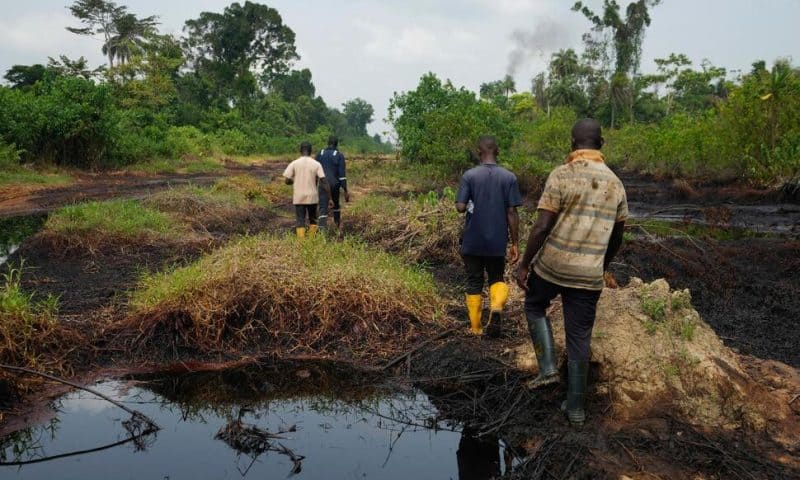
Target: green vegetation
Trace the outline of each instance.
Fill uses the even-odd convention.
[[[68,183],[71,179],[68,175],[57,173],[47,173],[35,171],[20,164],[20,159],[23,151],[17,149],[14,144],[6,144],[0,136],[0,186],[14,184],[27,184],[56,185]]]
[[[164,213],[144,206],[136,200],[121,199],[102,202],[91,202],[63,207],[52,214],[45,223],[42,234],[47,237],[65,242],[67,246],[84,246],[89,248],[96,247],[104,243],[113,243],[117,241],[134,238],[153,240],[166,237],[177,232],[178,226],[172,218]]]
[[[33,294],[25,293],[21,288],[22,267],[9,266],[7,272],[0,275],[0,363],[36,368],[61,370],[66,367],[60,363],[62,359],[58,352],[63,352],[74,346],[62,343],[66,339],[60,335],[62,329],[57,325],[56,316],[58,308],[58,299],[52,296],[36,299]],[[0,373],[0,378],[4,377],[6,373]]]
[[[667,313],[667,306],[664,300],[645,295],[641,299],[641,307],[643,311],[649,318],[655,322],[661,322],[665,320]]]
[[[672,292],[665,296],[660,295],[655,291],[641,293],[640,300],[640,306],[645,317],[642,321],[647,334],[654,335],[660,330],[669,335],[676,335],[685,341],[693,341],[697,324],[697,319],[687,311],[691,308],[691,296],[688,290]]]
[[[708,225],[690,222],[674,222],[662,220],[633,220],[627,226],[625,241],[636,239],[635,234],[657,237],[686,237],[724,241],[731,241],[752,238],[767,238],[773,235],[752,230],[721,225]]]
[[[233,3],[221,12],[201,12],[198,18],[187,21],[182,39],[158,33],[156,16],[140,17],[130,12],[127,7],[108,0],[75,0],[69,8],[79,25],[67,28],[78,35],[100,36],[109,65],[92,70],[85,59],[51,58],[47,65],[15,65],[4,74],[10,86],[0,86],[0,146],[13,145],[22,162],[96,169],[148,162],[136,170],[161,173],[183,170],[193,172],[220,168],[216,163],[203,160],[215,155],[278,154],[296,153],[300,139],[310,139],[316,148],[323,146],[329,134],[340,135],[345,152],[391,151],[390,146],[367,134],[366,127],[373,119],[374,108],[360,97],[344,103],[341,109],[329,107],[316,93],[310,70],[291,70],[296,59],[295,34],[275,9],[256,3]],[[7,162],[2,163],[0,171],[9,172]]]
[[[435,164],[453,176],[471,164],[476,136],[483,134],[497,135],[501,146],[501,159],[517,173],[524,188],[535,190],[550,169],[562,162],[570,148],[569,129],[577,117],[593,117],[606,127],[606,152],[609,164],[666,177],[679,176],[727,180],[744,179],[760,185],[777,186],[800,176],[800,69],[779,58],[770,69],[763,60],[755,62],[751,71],[731,79],[726,70],[704,62],[696,69],[686,55],[676,54],[655,61],[659,69],[653,74],[638,73],[645,30],[651,23],[650,10],[660,4],[660,0],[636,0],[626,6],[607,0],[597,12],[578,1],[572,9],[587,18],[592,28],[584,37],[584,51],[562,50],[553,54],[547,70],[532,78],[532,91],[517,93],[512,77],[481,84],[480,95],[441,81],[432,73],[424,75],[416,89],[393,96],[389,118],[397,133],[402,156],[410,162]]]
[[[395,257],[352,240],[330,243],[321,238],[300,242],[293,237],[254,236],[235,241],[185,267],[142,277],[139,288],[131,294],[130,305],[131,317],[118,326],[120,330],[142,332],[140,348],[153,347],[163,340],[201,351],[255,347],[262,351],[279,352],[312,350],[319,355],[344,347],[358,355],[393,345],[402,349],[415,330],[443,316],[443,305],[430,274],[408,266]]]

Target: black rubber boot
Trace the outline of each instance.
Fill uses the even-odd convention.
[[[585,404],[587,388],[588,371],[589,365],[588,361],[568,361],[568,386],[567,399],[562,405],[562,409],[566,414],[569,421],[573,426],[583,426],[586,417],[585,408]]]
[[[486,326],[485,333],[489,338],[497,339],[501,337],[503,333],[503,312],[490,312],[489,317],[489,321]]]
[[[527,383],[527,388],[534,388],[559,382],[556,360],[556,354],[551,325],[547,317],[539,317],[526,313],[527,321],[529,330],[533,343],[539,369],[539,373],[537,377]]]

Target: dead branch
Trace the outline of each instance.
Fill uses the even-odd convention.
[[[62,378],[52,375],[27,368],[3,364],[0,364],[0,369],[22,373],[32,374],[82,390],[97,396],[109,402],[130,414],[133,420],[143,421],[148,427],[144,430],[157,431],[161,428],[151,419],[137,410],[131,409],[120,402],[96,390]]]

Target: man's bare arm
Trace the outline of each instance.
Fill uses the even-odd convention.
[[[289,178],[285,178],[285,184],[288,185],[292,185],[293,183],[293,179]]]
[[[467,210],[467,205],[466,203],[462,203],[458,202],[460,203],[456,203],[456,208],[459,214],[460,213],[465,213]]]
[[[604,271],[607,271],[610,264],[618,252],[623,242],[625,221],[616,222],[613,228],[604,260]]]
[[[519,215],[516,207],[510,207],[506,209],[507,220],[509,228],[509,232],[511,241],[511,246],[509,258],[509,263],[513,264],[517,262],[519,258]]]
[[[532,230],[529,235],[524,256],[517,270],[516,277],[517,282],[521,289],[527,290],[527,279],[530,265],[534,257],[539,251],[558,220],[558,214],[547,210],[539,209],[537,219]]]

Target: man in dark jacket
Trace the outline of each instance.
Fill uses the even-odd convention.
[[[325,173],[325,181],[327,181],[330,188],[330,197],[325,189],[320,186],[319,193],[319,200],[320,212],[318,220],[320,231],[324,233],[327,226],[327,222],[329,210],[328,205],[330,199],[333,203],[333,207],[332,211],[334,223],[337,229],[340,227],[341,221],[340,191],[344,191],[345,202],[350,202],[350,197],[347,186],[345,157],[338,149],[338,138],[332,135],[328,140],[328,144],[327,148],[321,151],[317,157],[317,161],[322,164],[323,169]]]

